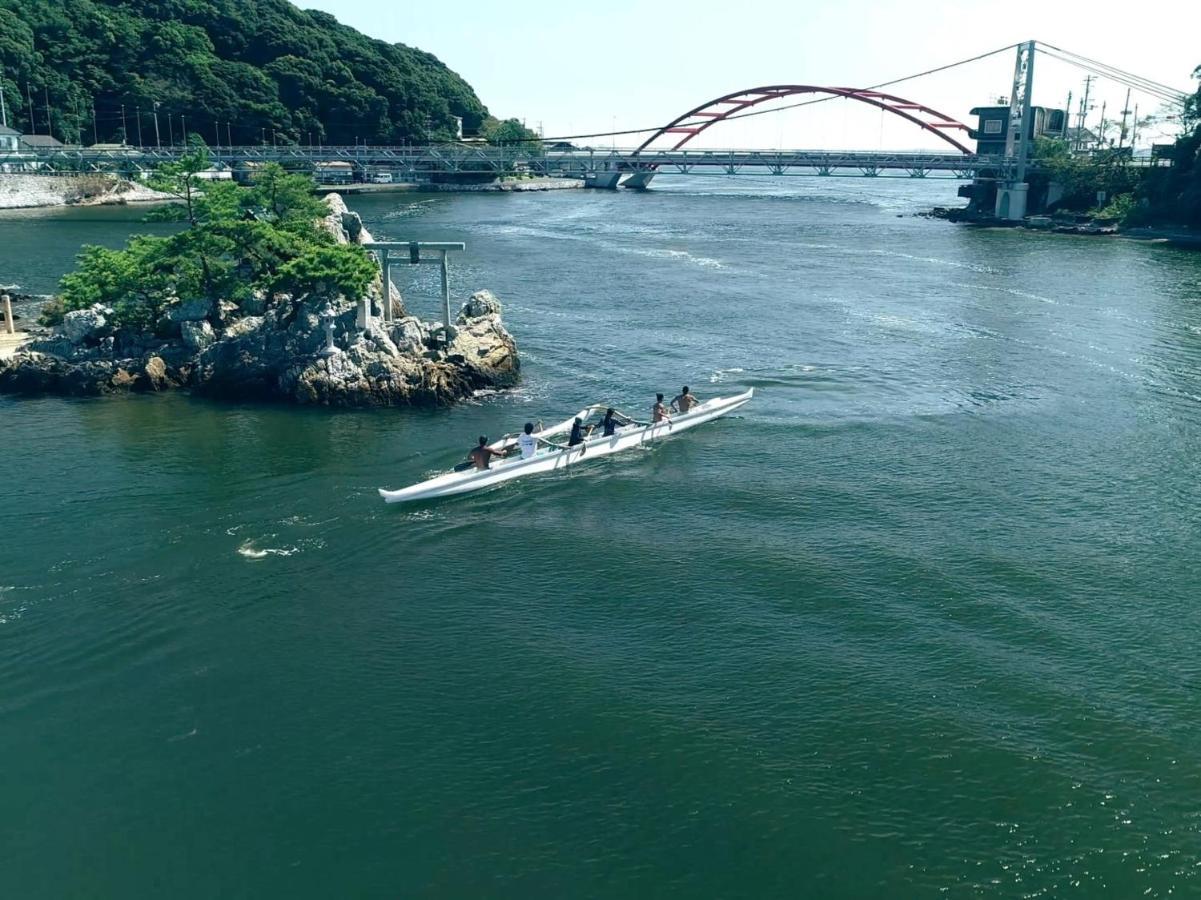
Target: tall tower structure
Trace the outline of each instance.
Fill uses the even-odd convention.
[[[1019,220],[1025,217],[1028,185],[1025,181],[1030,147],[1030,136],[1033,122],[1031,110],[1036,46],[1034,40],[1018,44],[1016,56],[1014,76],[1010,99],[1009,120],[1006,142],[1005,155],[1012,165],[1010,178],[998,185],[996,215],[1003,219]]]

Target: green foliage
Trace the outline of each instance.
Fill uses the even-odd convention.
[[[260,208],[273,222],[288,223],[298,221],[307,225],[315,219],[326,215],[328,210],[323,201],[313,194],[313,181],[311,177],[289,173],[277,164],[271,163],[262,167],[256,174],[253,180],[249,203],[251,207]]]
[[[501,120],[489,117],[484,123],[480,133],[489,143],[534,148],[541,148],[538,134],[525,126],[516,118]]]
[[[76,271],[65,275],[60,283],[61,295],[65,310],[81,309],[100,304],[114,309],[113,320],[116,324],[142,330],[146,329],[161,315],[171,296],[174,261],[166,253],[166,239],[146,236],[132,238],[126,248],[118,250],[92,245],[85,246],[78,258],[79,266]]]
[[[1140,194],[1146,204],[1145,219],[1150,223],[1184,225],[1201,229],[1201,85],[1186,101],[1183,121],[1187,130],[1177,141],[1170,154],[1171,167],[1151,168]],[[1201,78],[1201,66],[1194,73],[1194,77]]]
[[[295,294],[332,291],[348,296],[362,296],[377,273],[376,265],[366,251],[356,245],[342,245],[331,243],[311,245],[306,252],[284,263],[271,283],[272,288]]]
[[[78,269],[63,278],[60,285],[64,311],[100,304],[112,308],[114,324],[140,331],[151,331],[173,302],[204,299],[214,306],[219,300],[241,304],[257,290],[290,292],[297,296],[314,293],[361,297],[378,271],[370,255],[358,246],[337,244],[317,223],[327,207],[312,194],[312,180],[288,173],[278,166],[265,166],[248,190],[226,181],[205,181],[197,177],[208,160],[203,154],[193,154],[159,170],[154,184],[178,197],[186,229],[167,237],[137,236],[119,251],[90,245],[78,257]]]
[[[280,142],[307,143],[308,135],[327,144],[352,144],[356,139],[378,143],[453,136],[456,116],[474,134],[488,114],[470,86],[433,56],[411,47],[371,39],[322,12],[300,10],[286,0],[0,0],[0,82],[10,103],[11,123],[28,132],[47,132],[42,88],[49,89],[52,133],[71,142],[91,138],[94,101],[99,141],[117,140],[122,130],[120,106],[126,106],[126,132],[136,142],[140,108],[142,143],[153,144],[155,103],[164,144],[173,124],[178,139],[181,114],[186,120],[189,146],[195,138],[226,143],[226,122],[234,143],[257,143],[272,132]],[[32,123],[26,108],[10,101],[24,95],[24,86],[31,83],[37,103]]]
[[[1059,184],[1063,189],[1063,197],[1054,205],[1059,209],[1083,212],[1096,208],[1098,192],[1109,196],[1130,195],[1137,190],[1142,178],[1142,170],[1129,165],[1129,158],[1117,151],[1101,151],[1086,157],[1073,155],[1065,142],[1057,139],[1040,138],[1035,141],[1034,158],[1039,164],[1039,173],[1030,177],[1031,182],[1047,181]]]
[[[1138,206],[1137,201],[1133,193],[1125,193],[1111,197],[1104,207],[1094,210],[1095,217],[1124,223],[1129,221],[1135,216]]]

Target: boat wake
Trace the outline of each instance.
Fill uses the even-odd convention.
[[[251,540],[244,541],[237,549],[237,554],[248,560],[261,560],[272,556],[281,557],[290,557],[314,549],[322,549],[325,545],[325,540],[318,538],[301,540],[295,544],[276,547],[259,547]]]

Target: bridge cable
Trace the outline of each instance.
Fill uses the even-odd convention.
[[[861,91],[876,90],[934,74],[984,59],[1016,48],[1018,44],[1014,43],[982,54],[900,78],[856,89]],[[599,137],[612,137],[646,133],[660,130],[665,126],[659,125],[654,127],[597,133],[540,138],[542,142],[561,141]],[[842,98],[840,94],[812,99],[765,110],[757,110],[728,116],[724,121],[779,112],[785,110]]]
[[[1186,96],[1176,92],[1170,92],[1151,87],[1140,81],[1119,76],[1108,70],[1084,65],[1070,58],[1053,53],[1045,53],[1046,56],[1084,70],[1100,78],[1106,79],[1162,101],[1170,105],[1180,105],[1185,102]]]
[[[1085,64],[1068,56],[1064,56],[1054,52],[1043,50],[1042,53],[1049,58],[1054,59],[1084,70],[1102,78],[1107,79],[1168,102],[1181,103],[1186,96],[1173,89],[1162,88],[1154,83],[1135,77],[1128,77],[1118,70]]]
[[[1150,93],[1163,93],[1183,99],[1187,96],[1187,92],[1119,68],[1050,44],[1040,43],[1037,46],[1040,51],[1082,68],[1088,69],[1096,74],[1107,73],[1110,78],[1126,83],[1133,82],[1143,86]]]

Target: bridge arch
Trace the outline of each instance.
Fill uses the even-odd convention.
[[[681,115],[650,136],[637,148],[636,153],[646,149],[654,142],[665,135],[683,135],[671,149],[679,149],[705,130],[759,104],[795,95],[812,94],[825,94],[832,97],[839,96],[865,103],[896,115],[934,134],[966,155],[973,154],[973,150],[950,135],[947,131],[962,131],[965,135],[971,132],[968,126],[927,106],[874,90],[808,85],[771,85],[738,91],[713,99]]]

